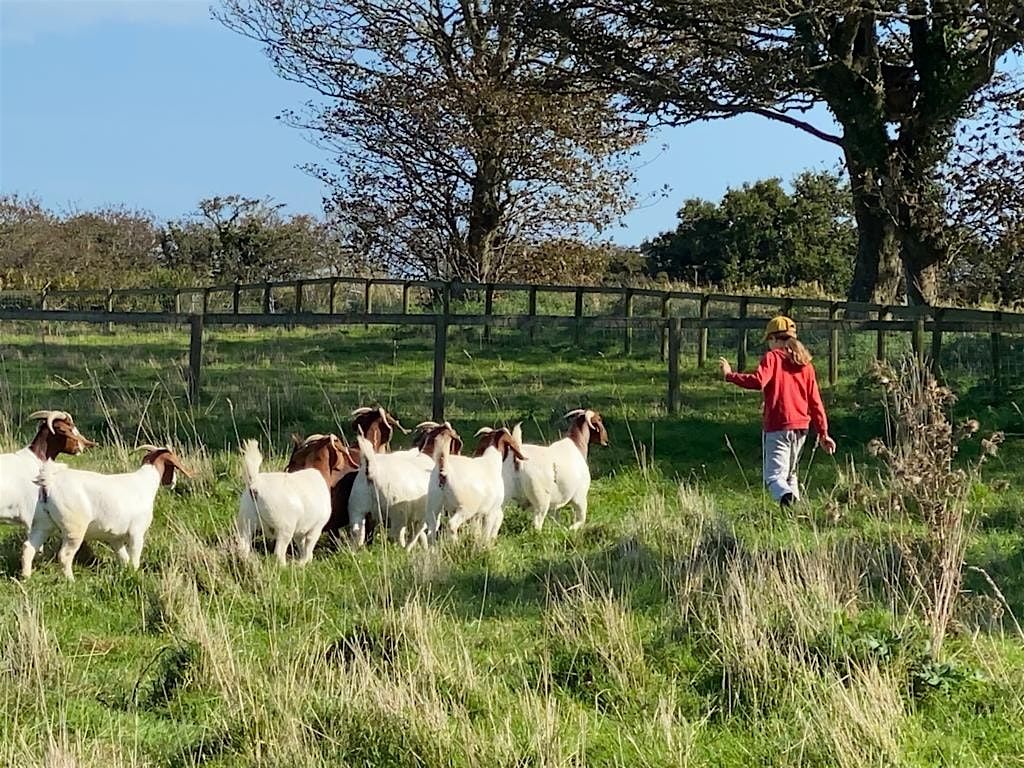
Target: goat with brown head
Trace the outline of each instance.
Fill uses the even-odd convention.
[[[33,519],[29,535],[22,548],[22,573],[25,578],[31,575],[33,558],[55,528],[60,530],[63,541],[58,556],[67,578],[73,581],[72,564],[75,554],[85,541],[96,540],[103,541],[114,549],[122,562],[138,569],[146,535],[153,521],[154,501],[160,485],[174,486],[176,471],[191,476],[175,453],[168,448],[146,445],[140,447],[145,453],[140,467],[132,473],[104,474],[71,468],[49,461],[43,464],[36,482],[40,489],[40,511]]]
[[[481,519],[483,537],[486,542],[493,543],[499,531],[503,518],[502,506],[504,502],[503,461],[505,456],[527,460],[512,434],[505,428],[496,430],[486,427],[475,433],[480,439],[473,457],[450,454],[450,447],[458,435],[448,422],[429,428],[435,444],[434,453],[435,465],[431,475],[428,491],[425,534],[428,542],[433,540],[444,514],[449,514],[447,522],[449,533],[455,537],[463,524],[475,518]]]
[[[521,428],[518,423],[512,431],[513,438],[520,443],[522,451],[531,459],[527,464],[514,460],[506,461],[503,467],[503,478],[507,498],[532,511],[534,528],[541,530],[548,513],[567,505],[571,506],[574,512],[570,530],[577,530],[585,524],[588,510],[588,495],[591,482],[590,469],[587,462],[590,443],[608,445],[608,434],[600,414],[591,409],[576,409],[566,414],[569,424],[567,436],[548,445],[522,444]]]
[[[34,412],[30,417],[39,420],[37,431],[29,445],[15,452],[0,454],[0,522],[16,523],[28,529],[32,526],[39,499],[39,488],[34,484],[43,465],[63,453],[75,455],[96,444],[79,432],[70,414],[64,411],[44,410]]]
[[[303,440],[296,435],[292,436],[294,446],[285,472],[292,472],[312,467],[317,469],[322,461],[333,468],[327,480],[331,496],[331,516],[322,531],[331,539],[336,541],[348,522],[348,501],[359,464],[359,449],[345,446],[337,436],[333,435],[328,436],[316,434]],[[335,453],[334,459],[329,455],[322,455],[324,445],[328,439]]]

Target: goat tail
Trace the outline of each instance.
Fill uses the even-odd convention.
[[[248,439],[243,444],[242,452],[243,460],[243,477],[246,487],[251,486],[256,477],[259,475],[263,458],[256,440]]]

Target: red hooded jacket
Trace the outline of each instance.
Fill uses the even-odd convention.
[[[726,376],[726,380],[746,389],[762,390],[764,399],[763,428],[765,432],[788,430],[803,430],[813,423],[815,430],[820,437],[828,436],[828,425],[824,407],[820,395],[813,366],[809,364],[799,365],[792,361],[787,351],[782,349],[775,349],[767,352],[761,360],[756,371],[749,374],[733,372]]]

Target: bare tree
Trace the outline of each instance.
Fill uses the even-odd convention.
[[[547,62],[525,33],[522,0],[292,0],[224,0],[218,16],[228,27],[263,43],[273,65],[283,77],[310,86],[319,98],[285,116],[295,125],[311,130],[336,156],[336,164],[312,169],[329,185],[328,213],[375,262],[396,273],[487,281],[503,274],[510,259],[534,242],[552,236],[576,236],[605,228],[632,206],[624,187],[630,182],[629,152],[643,137],[643,129],[614,108],[607,91],[561,94],[537,91]]]

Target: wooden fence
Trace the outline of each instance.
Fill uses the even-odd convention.
[[[639,287],[566,286],[501,283],[480,284],[350,278],[329,278],[278,283],[244,284],[187,289],[122,289],[102,291],[53,291],[36,294],[0,293],[0,321],[47,321],[101,324],[111,330],[115,324],[187,324],[190,328],[188,398],[196,404],[200,397],[203,333],[206,326],[315,326],[376,325],[434,327],[434,354],[432,411],[434,420],[443,419],[445,370],[449,326],[482,326],[485,340],[489,339],[491,328],[525,329],[532,337],[537,327],[571,330],[578,344],[585,329],[621,329],[624,353],[631,354],[635,328],[661,332],[661,360],[667,363],[667,405],[670,413],[679,407],[679,361],[684,333],[696,333],[696,364],[703,367],[708,361],[708,330],[725,328],[737,332],[738,369],[743,370],[749,362],[748,335],[763,328],[765,311],[751,318],[751,306],[799,316],[801,331],[828,332],[828,383],[833,386],[838,379],[840,332],[863,332],[875,334],[875,358],[885,360],[889,334],[909,334],[913,351],[923,361],[928,353],[925,339],[930,334],[930,358],[938,365],[944,332],[989,334],[994,386],[1001,388],[1002,333],[1024,333],[1024,314],[972,309],[894,306],[787,297],[688,292]],[[117,300],[135,296],[160,296],[174,303],[174,311],[151,312],[118,310]],[[575,294],[573,315],[539,315],[537,296],[542,293]],[[493,311],[495,294],[526,291],[528,308],[525,314],[498,314]],[[396,286],[401,288],[401,313],[374,312],[374,287]],[[336,286],[358,284],[362,294],[361,312],[336,312]],[[618,297],[617,313],[609,315],[585,315],[583,310],[586,293]],[[303,306],[304,290],[313,285],[328,285],[327,311],[311,311]],[[100,297],[103,303],[96,309],[52,309],[47,306],[61,297]],[[435,299],[431,312],[410,312],[410,289],[430,289]],[[483,313],[460,314],[452,295],[483,295]],[[639,296],[659,299],[660,313],[654,317],[634,314],[634,300]],[[272,293],[281,289],[293,289],[294,303],[288,312],[273,312]],[[241,294],[254,289],[262,292],[262,312],[241,312]],[[210,297],[222,292],[231,295],[231,312],[210,312]],[[697,314],[683,317],[673,311],[673,302],[695,302]],[[181,312],[184,296],[201,296],[201,311]],[[727,316],[711,316],[712,304],[732,306],[736,312]],[[802,317],[799,310],[826,315]],[[5,309],[12,302],[33,305]]]

